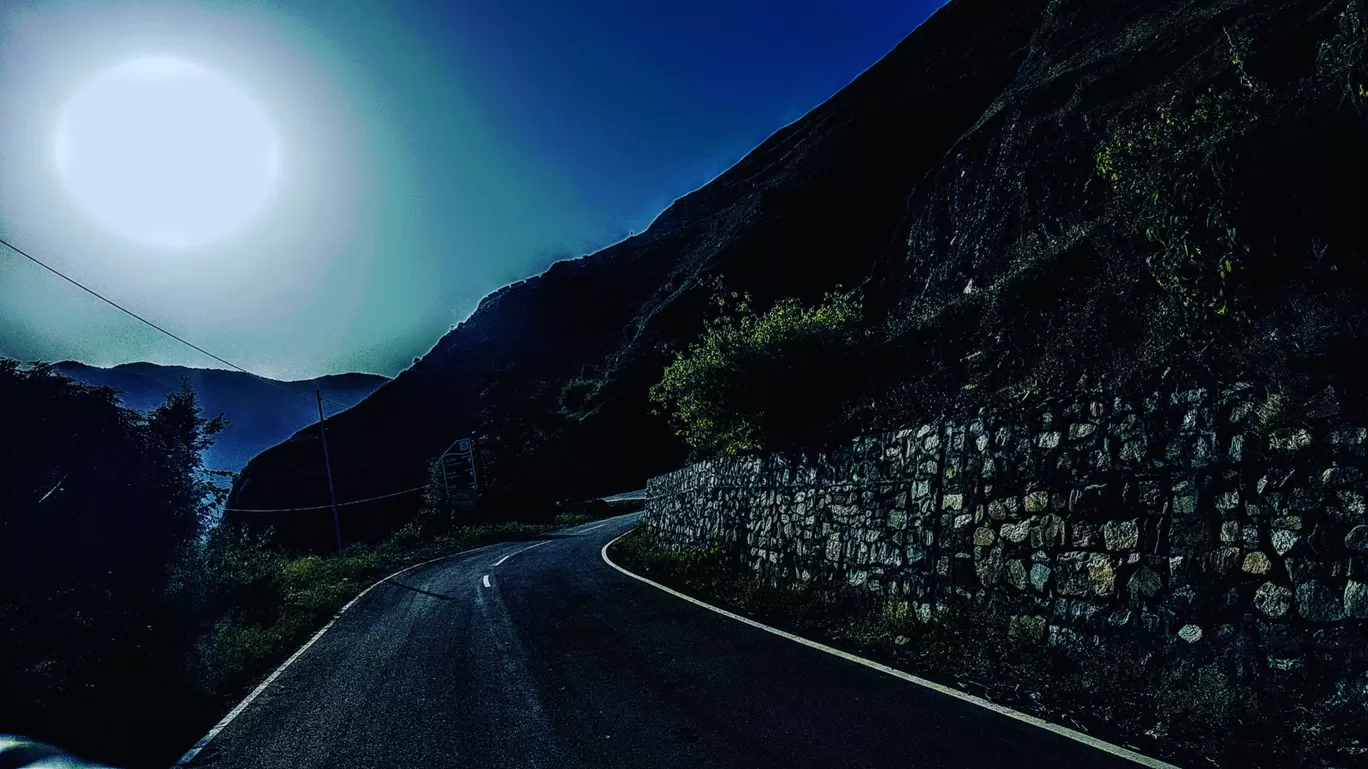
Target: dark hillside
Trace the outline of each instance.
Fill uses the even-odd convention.
[[[640,486],[643,478],[679,462],[685,450],[646,406],[646,387],[659,378],[668,347],[680,347],[700,331],[712,276],[722,274],[733,288],[752,291],[761,303],[790,295],[813,300],[835,284],[859,284],[879,255],[894,246],[912,187],[982,115],[1020,67],[1045,4],[978,0],[952,4],[927,22],[877,65],[807,117],[780,131],[717,180],[674,203],[645,233],[583,259],[556,264],[544,274],[498,291],[411,369],[329,425],[340,499],[360,499],[421,484],[427,462],[460,434],[484,434],[481,476],[491,506],[535,506],[567,493],[610,493]],[[301,440],[280,445],[251,462],[233,498],[235,508],[275,508],[320,505],[328,500],[316,441]],[[355,508],[343,522],[356,536],[374,536],[411,512],[410,499]],[[244,516],[302,543],[327,533],[325,515]],[[582,378],[583,397],[563,404],[562,391],[572,378]]]
[[[1359,390],[1357,349],[1362,349],[1365,265],[1357,212],[1363,209],[1365,111],[1363,6],[1358,0],[1215,1],[1211,2],[1053,2],[1015,81],[911,195],[905,247],[879,263],[867,294],[878,312],[887,313],[893,333],[878,406],[865,416],[895,423],[916,414],[1064,395],[1084,377],[1115,391],[1253,380],[1295,403],[1334,378],[1339,389]]]
[[[1096,386],[1120,392],[1248,379],[1266,388],[1272,415],[1335,379],[1349,409],[1361,401],[1357,351],[1363,349],[1365,264],[1357,223],[1368,133],[1365,17],[1361,0],[1054,0],[1035,2],[955,0],[836,97],[775,135],[717,180],[674,204],[641,236],[502,290],[408,371],[333,426],[339,498],[358,499],[419,485],[425,463],[460,434],[480,434],[483,500],[490,509],[542,506],[556,496],[637,489],[645,477],[680,463],[685,450],[648,406],[647,392],[673,354],[701,331],[716,275],[762,308],[785,296],[812,302],[836,285],[863,285],[867,320],[880,339],[876,353],[833,375],[863,383],[840,423],[807,426],[815,441],[984,405],[1025,404]],[[254,460],[236,491],[235,507],[268,509],[325,502],[317,443],[300,441],[279,446]],[[391,528],[413,510],[409,500],[352,509],[344,527],[367,537]],[[326,540],[325,518],[258,516],[299,544]]]

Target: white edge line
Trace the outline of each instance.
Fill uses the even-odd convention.
[[[506,543],[491,543],[491,544],[439,557],[411,565],[377,581],[358,594],[334,614],[330,620],[225,716],[203,737],[174,764],[170,769],[183,769],[224,729],[237,717],[296,660],[301,656],[330,629],[341,616],[375,587],[411,570],[444,560]]]
[[[890,667],[781,630],[706,603],[625,569],[612,561],[608,555],[608,548],[631,531],[629,531],[608,542],[601,550],[601,557],[609,566],[626,575],[688,602],[750,626],[906,681],[978,706],[996,713],[1046,730],[1110,754],[1153,769],[1180,769],[1178,767],[1072,729],[1058,725],[967,693]]]
[[[490,578],[488,574],[483,575],[483,586],[486,588],[490,588],[491,586]]]

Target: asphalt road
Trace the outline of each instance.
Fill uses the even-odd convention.
[[[439,767],[993,767],[1132,767],[1136,764],[1026,724],[736,622],[625,576],[601,561],[600,547],[636,524],[635,514],[580,527],[530,549],[527,542],[493,546],[411,571],[367,594],[216,737],[190,764],[195,769],[395,769]]]

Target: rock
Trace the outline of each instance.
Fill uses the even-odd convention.
[[[1304,403],[1304,415],[1309,419],[1324,419],[1338,415],[1340,410],[1338,398],[1333,386],[1328,386]]]
[[[996,534],[991,528],[983,527],[978,527],[973,534],[973,542],[976,546],[989,547],[995,543],[996,539]]]
[[[1368,554],[1368,525],[1361,524],[1353,528],[1345,537],[1345,546],[1351,549]]]
[[[1004,566],[1003,557],[1001,548],[993,548],[986,551],[983,558],[979,559],[975,564],[975,570],[981,584],[988,586],[996,585],[1001,579]]]
[[[1344,618],[1344,604],[1341,596],[1324,583],[1319,581],[1309,581],[1297,585],[1296,596],[1301,616],[1308,621],[1322,623],[1339,621]]]
[[[1108,550],[1126,550],[1138,547],[1139,541],[1139,528],[1138,519],[1128,521],[1112,521],[1105,524],[1102,528],[1103,539]]]
[[[1030,543],[1032,548],[1039,549],[1058,546],[1063,544],[1064,527],[1063,520],[1054,514],[1050,514],[1043,517],[1030,528]]]
[[[1357,619],[1368,619],[1368,584],[1351,580],[1347,583],[1344,595],[1344,613],[1349,617]]]
[[[1265,575],[1271,570],[1272,564],[1270,560],[1263,552],[1256,551],[1246,554],[1241,568],[1243,572],[1259,575]]]
[[[1029,578],[1032,585],[1037,591],[1044,592],[1052,574],[1052,570],[1043,563],[1036,563],[1032,565],[1029,575]]]
[[[1042,641],[1046,637],[1047,629],[1046,618],[1041,616],[1025,615],[1014,615],[1009,622],[1009,636],[1024,638],[1036,641]]]
[[[994,520],[999,521],[1015,518],[1020,506],[1018,499],[1014,497],[990,501],[987,507],[987,512],[990,518]]]
[[[1274,550],[1280,555],[1286,555],[1295,545],[1298,540],[1298,535],[1290,530],[1280,529],[1272,532],[1271,540]]]
[[[1186,624],[1178,632],[1178,637],[1189,644],[1194,644],[1201,640],[1203,636],[1203,632],[1199,625],[1192,624]]]
[[[1285,428],[1277,430],[1270,436],[1269,443],[1270,448],[1276,451],[1292,452],[1310,445],[1311,441],[1310,433],[1304,429],[1293,429]]]
[[[1255,607],[1266,616],[1276,619],[1284,617],[1292,606],[1293,592],[1287,588],[1268,581],[1262,585],[1256,592],[1254,600]]]
[[[1339,446],[1349,446],[1363,444],[1368,437],[1368,428],[1340,427],[1331,432],[1329,436],[1329,441],[1333,444]]]
[[[1175,496],[1173,503],[1173,510],[1175,514],[1191,514],[1195,512],[1197,508],[1197,499],[1195,495],[1190,495],[1186,496]]]
[[[1238,522],[1234,521],[1228,521],[1221,524],[1219,536],[1220,541],[1226,543],[1233,543],[1240,541],[1240,526]]]
[[[1048,508],[1050,500],[1050,496],[1048,492],[1044,491],[1035,491],[1026,495],[1025,500],[1025,508],[1028,513],[1036,513],[1045,512]]]
[[[1127,590],[1132,597],[1151,598],[1158,594],[1162,587],[1162,580],[1159,574],[1148,568],[1142,567],[1134,571],[1127,584]]]
[[[1025,540],[1029,534],[1030,528],[1030,521],[1023,521],[1015,524],[1010,523],[1002,525],[999,533],[1002,538],[1010,542],[1019,543]]]
[[[1019,589],[1026,589],[1030,584],[1028,577],[1027,571],[1023,562],[1019,560],[1012,560],[1007,562],[1006,567],[1006,573],[1008,582],[1015,587]]]
[[[1040,433],[1037,439],[1037,447],[1044,449],[1053,449],[1059,446],[1061,435],[1058,431],[1048,431]]]
[[[1076,547],[1089,547],[1093,545],[1096,540],[1097,533],[1095,527],[1090,524],[1084,523],[1076,523],[1071,526],[1071,544]]]
[[[1290,515],[1273,519],[1270,523],[1270,526],[1275,529],[1284,529],[1292,531],[1300,531],[1304,525],[1301,516]]]
[[[1099,596],[1109,596],[1115,593],[1115,568],[1110,556],[1099,553],[1070,552],[1060,555],[1057,563],[1060,571],[1057,587],[1061,595],[1082,596],[1090,593]]]
[[[942,507],[946,510],[959,510],[963,509],[963,494],[945,494],[943,498]]]
[[[1234,572],[1240,564],[1241,550],[1237,547],[1223,547],[1211,554],[1211,562],[1212,568],[1217,574],[1228,575]]]
[[[1097,425],[1089,423],[1075,423],[1070,426],[1069,433],[1070,440],[1080,440],[1093,435],[1097,428]]]

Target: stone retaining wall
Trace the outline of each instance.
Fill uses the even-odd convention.
[[[818,580],[857,587],[885,600],[904,602],[921,617],[956,600],[992,600],[1008,608],[1020,630],[1056,643],[1112,633],[1143,633],[1186,647],[1217,649],[1237,643],[1273,669],[1290,670],[1368,639],[1368,484],[1363,475],[1367,429],[1345,423],[1330,388],[1305,405],[1303,427],[1266,429],[1271,405],[1245,385],[1219,392],[1188,391],[1138,402],[1092,400],[1042,413],[1027,423],[984,416],[869,436],[825,454],[730,457],[696,464],[649,481],[644,526],[672,548],[722,544],[737,562],[777,583]]]

